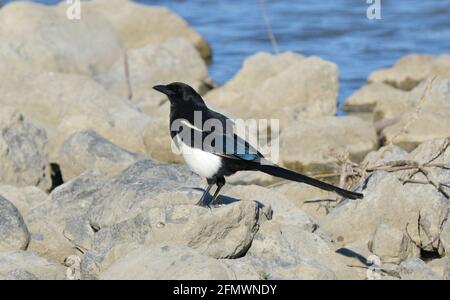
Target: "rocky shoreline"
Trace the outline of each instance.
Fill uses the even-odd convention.
[[[373,71],[366,84],[345,101],[346,116],[336,116],[339,75],[338,66],[330,61],[289,52],[280,54],[258,53],[248,58],[234,78],[221,86],[214,84],[208,74],[207,61],[211,59],[212,51],[205,40],[180,18],[164,8],[144,6],[125,0],[83,2],[83,19],[76,21],[66,19],[66,4],[51,6],[22,2],[10,3],[0,9],[0,235],[0,279],[450,279],[450,203],[450,56],[409,55],[401,59],[391,68]],[[175,81],[186,82],[202,93],[212,107],[236,118],[280,118],[280,133],[271,140],[280,143],[280,164],[364,193],[364,199],[353,201],[301,184],[274,180],[265,174],[243,173],[230,177],[220,199],[224,205],[209,210],[195,205],[202,193],[203,181],[191,172],[171,150],[168,123],[169,105],[162,95],[151,90],[152,85]]]

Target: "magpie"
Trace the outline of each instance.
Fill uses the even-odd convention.
[[[167,85],[157,85],[152,88],[166,95],[170,102],[170,135],[180,151],[185,161],[192,171],[207,180],[207,186],[197,205],[204,206],[215,205],[221,189],[225,184],[225,177],[240,171],[260,171],[273,176],[314,186],[321,189],[334,192],[345,198],[354,199],[363,198],[363,194],[352,192],[290,170],[281,167],[268,160],[245,140],[232,131],[223,129],[229,129],[230,119],[223,115],[208,108],[203,99],[193,88],[186,84],[179,82],[174,82]],[[218,186],[211,200],[206,200],[207,196],[214,185]],[[212,121],[221,126],[204,126],[208,121]],[[196,124],[199,116],[202,124]],[[173,125],[180,122],[180,126]],[[209,138],[211,142],[204,142]],[[219,127],[223,130],[215,130]]]

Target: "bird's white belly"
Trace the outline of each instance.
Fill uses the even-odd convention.
[[[211,178],[216,175],[221,166],[221,159],[219,156],[203,151],[199,149],[191,148],[183,143],[179,143],[181,152],[184,159],[187,164],[193,172],[205,178]]]

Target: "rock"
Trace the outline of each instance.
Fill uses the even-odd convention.
[[[300,209],[317,220],[319,220],[323,217],[328,213],[327,204],[336,200],[336,194],[322,190],[312,186],[300,183],[294,182],[284,182],[274,186],[270,188],[290,200],[290,202],[295,204],[295,210]]]
[[[261,206],[270,210],[270,214],[269,218],[281,224],[287,224],[294,225],[304,230],[311,232],[316,229],[317,223],[307,215],[304,211],[300,209],[301,204],[295,199],[288,198],[278,191],[254,185],[250,185],[246,186],[237,186],[225,187],[222,195],[218,199],[223,203],[227,203],[235,200],[236,199],[243,199],[256,201]]]
[[[108,19],[125,46],[130,49],[139,48],[149,44],[160,44],[174,37],[182,37],[187,39],[195,46],[202,57],[206,60],[211,59],[212,52],[206,41],[196,32],[189,27],[185,21],[164,7],[149,6],[126,0],[97,0],[86,3],[83,3],[83,9],[94,12]],[[66,6],[62,3],[61,6]]]
[[[15,206],[10,202],[6,199],[0,196],[0,251],[23,250],[27,248],[30,238],[28,230],[22,216]]]
[[[158,111],[162,111],[161,107],[164,103],[168,109],[169,104],[166,96],[153,90],[152,86],[159,84],[166,84],[177,81],[187,83],[196,90],[200,92],[208,90],[204,83],[210,81],[206,65],[190,42],[183,38],[175,38],[158,45],[150,44],[140,48],[129,50],[127,55],[128,59],[129,72],[133,101],[147,114],[157,117],[168,118],[168,110],[164,116],[160,116]],[[102,84],[110,91],[124,98],[128,97],[128,90],[126,81],[124,78],[124,60],[121,56],[115,63],[109,71],[97,77],[97,80]]]
[[[100,275],[100,279],[110,280],[113,279],[117,280],[121,279],[134,280],[147,280],[154,279],[159,280],[163,279],[180,280],[222,280],[233,279],[233,273],[220,261],[198,253],[197,251],[185,246],[175,245],[165,243],[150,246],[137,248],[121,258],[117,261]]]
[[[445,257],[437,259],[433,259],[433,260],[427,263],[427,266],[433,270],[436,273],[443,279],[448,280],[450,279],[450,258],[449,256],[445,256]]]
[[[402,232],[406,230],[416,244],[420,245],[424,251],[443,253],[444,249],[436,237],[439,233],[441,224],[447,213],[448,199],[431,184],[402,183],[399,178],[408,178],[411,170],[393,172],[377,171],[372,174],[364,181],[363,186],[364,199],[356,201],[346,201],[321,220],[320,225],[337,239],[347,243],[354,241],[368,242],[381,222]],[[446,141],[443,139],[430,141],[421,145],[415,150],[404,157],[405,161],[415,161],[419,163],[427,162],[431,160],[435,163],[448,163],[450,147],[442,148]],[[448,182],[450,175],[448,170],[436,168],[427,168],[430,177],[439,182]],[[423,174],[417,173],[410,180],[425,181]],[[418,249],[413,251],[415,256],[419,256]],[[448,193],[450,189],[442,188]]]
[[[235,173],[227,178],[227,183],[229,183],[235,185],[249,185],[253,184],[261,186],[266,186],[275,182],[279,181],[279,179],[270,175],[261,172],[245,171]]]
[[[361,161],[368,152],[376,149],[378,144],[375,129],[372,124],[364,121],[357,117],[352,116],[340,117],[327,116],[313,119],[303,119],[298,121],[293,125],[283,130],[280,137],[280,158],[284,166],[297,171],[318,173],[334,171],[336,163],[338,162],[336,155],[342,155],[346,150],[353,161]]]
[[[313,233],[307,232],[293,225],[281,225],[274,221],[267,221],[262,224],[245,258],[249,264],[261,272],[267,274],[268,279],[335,279],[344,278],[348,279],[358,277],[357,273],[352,269],[344,264],[339,254],[335,253],[334,247],[323,240]]]
[[[77,22],[69,19],[66,15],[67,6],[61,7],[30,3],[16,2],[7,4],[0,12],[0,37],[2,41],[0,61],[5,60],[12,64],[17,61],[20,66],[24,62],[34,70],[93,75],[107,70],[123,52],[120,40],[109,22],[99,14],[94,14],[84,9],[82,13],[82,22]]]
[[[31,208],[41,203],[47,199],[47,194],[40,189],[34,186],[30,186],[19,188],[14,186],[4,185],[0,185],[0,195],[9,200],[19,211],[24,216],[29,210]]]
[[[235,76],[222,87],[213,90],[204,97],[211,103],[227,111],[236,118],[251,119],[280,119],[281,128],[305,116],[314,117],[335,114],[337,105],[338,83],[338,70],[336,65],[316,57],[306,57],[289,52],[278,55],[273,55],[266,53],[259,53],[247,59],[242,68]]]
[[[214,210],[214,217],[208,214],[203,216],[197,221],[195,225],[191,225],[193,228],[187,231],[189,241],[188,246],[197,250],[201,253],[216,258],[234,258],[244,256],[251,244],[254,236],[258,229],[257,220],[259,216],[258,206],[254,201],[244,201],[240,203],[232,204],[219,210]]]
[[[114,175],[119,173],[124,170],[132,164],[139,160],[144,159],[143,156],[130,152],[112,143],[93,131],[85,131],[74,134],[67,139],[62,145],[59,152],[59,161],[63,176],[66,181],[76,177],[88,170],[96,170],[105,175]]]
[[[406,235],[401,231],[388,225],[384,224],[380,224],[377,228],[375,232],[372,240],[370,246],[372,254],[373,253],[379,257],[383,263],[392,263],[399,264],[408,257],[410,249],[414,246]]]
[[[21,187],[33,185],[45,190],[50,189],[52,183],[50,177],[48,164],[47,141],[46,131],[31,124],[21,112],[9,107],[2,107],[0,114],[0,183]]]
[[[27,271],[20,269],[14,269],[16,270],[9,271],[4,278],[6,280],[38,280],[38,278],[34,275]]]
[[[424,262],[420,259],[416,257],[411,257],[405,261],[400,264],[399,272],[401,279],[408,280],[439,280],[443,278],[435,272]]]
[[[27,280],[33,279],[44,280],[60,280],[64,279],[64,268],[60,265],[47,260],[29,251],[10,251],[6,252],[0,252],[0,279]]]
[[[399,102],[404,102],[408,96],[409,93],[395,88],[382,82],[373,82],[375,83],[370,83],[364,86],[351,95],[344,103],[343,110],[349,112],[372,112],[375,108],[380,102],[384,101],[391,104]]]
[[[446,106],[432,107],[423,107],[418,115],[413,113],[415,112],[406,113],[400,120],[400,121],[386,128],[382,132],[382,139],[385,143],[392,142],[410,152],[422,143],[434,139],[446,137],[450,137],[450,133],[448,129],[450,125],[450,105]]]
[[[25,215],[30,233],[30,241],[27,250],[31,251],[49,260],[62,263],[66,260],[66,258],[77,253],[76,247],[65,237],[61,228],[50,220],[40,219],[32,219],[29,221]]]
[[[105,179],[94,173],[87,172],[53,190],[48,200],[33,208],[29,212],[26,217],[28,223],[33,233],[33,238],[36,242],[43,243],[44,251],[47,247],[54,250],[56,255],[61,260],[74,253],[71,248],[76,247],[85,251],[91,247],[91,242],[94,232],[86,217],[93,199],[92,196],[104,182]],[[58,241],[64,241],[69,239],[71,247],[62,246]],[[45,240],[50,239],[50,241],[55,244],[51,244]],[[49,224],[53,225],[50,228]]]
[[[381,164],[393,161],[405,159],[403,158],[409,153],[397,146],[393,145],[384,146],[377,150],[369,153],[367,155],[361,163],[361,165],[366,166],[369,168],[376,167]]]
[[[196,248],[201,253],[217,258],[233,258],[243,256],[250,245],[257,228],[260,215],[259,207],[254,201],[240,201],[211,211],[195,205],[202,193],[196,190],[202,184],[199,178],[182,166],[157,163],[145,160],[137,162],[121,173],[110,178],[106,178],[94,172],[86,172],[54,190],[47,201],[32,209],[27,216],[27,220],[35,229],[36,234],[46,227],[39,220],[47,220],[59,230],[57,236],[65,238],[72,244],[72,248],[61,245],[60,252],[55,251],[56,240],[47,254],[43,249],[38,251],[59,261],[63,258],[73,254],[75,247],[86,253],[83,259],[81,271],[84,278],[98,278],[98,274],[119,258],[122,252],[129,249],[128,244],[151,244],[169,242]]]
[[[374,72],[369,76],[369,82],[383,82],[399,89],[408,91],[414,88],[423,80],[428,77],[437,76],[444,78],[450,77],[450,55],[444,55],[436,57],[427,55],[420,55],[412,54],[404,57],[397,61],[393,67],[385,69],[381,69]]]
[[[58,152],[61,145],[68,137],[74,133],[89,130],[93,130],[113,143],[133,152],[144,154],[153,146],[151,138],[145,136],[146,130],[154,125],[151,119],[130,102],[107,92],[100,84],[87,77],[76,75],[56,73],[45,73],[35,74],[31,73],[17,78],[5,79],[0,86],[0,105],[9,105],[18,109],[35,122],[43,126],[47,131],[49,138],[50,162],[58,162]]]
[[[259,212],[255,203],[251,201],[243,201],[219,209],[215,209],[211,212],[195,206],[180,205],[173,207],[160,208],[156,207],[152,208],[146,213],[102,229],[94,234],[91,250],[86,253],[82,263],[82,269],[83,279],[98,278],[99,274],[128,252],[143,244],[150,245],[168,242],[179,245],[187,245],[203,254],[216,258],[235,258],[244,255],[251,243],[257,228],[257,220],[259,216]]]
[[[440,242],[441,242],[444,249],[446,249],[447,253],[449,253],[450,251],[450,223],[448,219],[447,220],[443,225],[442,223],[442,231],[440,235]]]

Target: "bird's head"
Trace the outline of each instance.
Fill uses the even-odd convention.
[[[174,82],[167,85],[157,85],[152,88],[166,95],[167,95],[172,105],[182,105],[180,106],[190,105],[194,106],[204,104],[202,97],[190,86],[186,84],[179,82]]]

